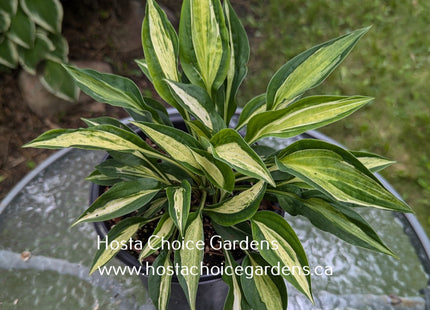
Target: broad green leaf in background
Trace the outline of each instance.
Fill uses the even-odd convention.
[[[78,100],[79,96],[79,89],[75,82],[73,78],[69,73],[63,66],[62,64],[54,61],[46,60],[46,61],[43,73],[40,79],[43,86],[49,91],[58,97],[69,101],[74,102]]]
[[[371,101],[374,98],[358,96],[349,97],[339,96],[314,96],[304,98],[287,106],[286,108],[277,110],[264,112],[254,116],[249,121],[245,138],[250,144],[266,136],[272,136],[284,138],[292,137],[307,131],[321,127],[341,119],[349,115]]]
[[[276,110],[284,107],[295,98],[299,96],[307,90],[315,87],[322,83],[326,78],[342,61],[349,53],[358,41],[370,28],[363,28],[316,46],[300,54],[289,61],[275,73],[268,86],[267,91],[267,110]]]
[[[358,205],[404,212],[412,212],[409,207],[384,188],[374,175],[357,159],[349,152],[339,147],[326,142],[310,139],[303,139],[294,143],[281,152],[278,156],[276,160],[279,170],[289,173],[295,176],[324,193],[342,202]]]
[[[10,16],[14,16],[16,13],[18,8],[18,4],[19,0],[7,0],[5,1],[0,1],[0,11],[2,11],[6,13]]]
[[[263,260],[256,252],[246,256],[242,263],[243,270],[251,270],[253,275],[248,275],[244,272],[241,277],[241,286],[247,301],[252,309],[273,310],[283,310],[287,309],[288,301],[286,286],[281,276],[275,276],[268,272],[262,271],[256,272],[258,268],[268,266],[268,263]]]
[[[389,166],[395,163],[394,161],[388,159],[376,154],[366,152],[356,151],[352,151],[351,153],[368,169],[372,172],[376,172],[380,171]]]
[[[310,268],[306,256],[301,244],[294,231],[283,217],[271,211],[260,211],[255,214],[251,220],[252,232],[253,237],[259,245],[259,251],[262,257],[270,264],[274,266],[280,263],[281,269],[285,266],[291,271],[289,274],[282,274],[282,276],[301,292],[307,296],[313,302],[311,286],[310,274],[306,274],[305,268]],[[268,246],[263,242],[268,241]]]
[[[239,133],[232,129],[228,128],[222,130],[212,137],[211,141],[210,141],[213,147],[214,156],[230,165],[238,171],[246,175],[263,180],[274,186],[276,186],[270,174],[265,165],[260,158],[245,141],[240,135]]]
[[[7,34],[8,38],[17,44],[25,48],[32,48],[34,43],[35,37],[35,26],[33,22],[29,19],[21,9],[18,9],[16,15],[12,17],[11,25]]]
[[[335,203],[330,203],[320,198],[314,197],[303,199],[296,196],[290,193],[277,192],[278,201],[283,209],[289,213],[302,215],[306,217],[311,221],[313,225],[324,231],[331,233],[351,244],[394,256],[393,252],[385,245],[372,228],[361,216],[352,209]]]
[[[179,29],[179,41],[181,65],[189,80],[193,83],[205,88],[210,95],[221,86],[226,76],[230,59],[229,38],[228,31],[226,26],[221,4],[219,0],[185,0],[182,6],[181,17]]]
[[[215,205],[205,207],[204,212],[210,216],[212,220],[219,224],[226,226],[234,225],[250,219],[257,211],[266,189],[266,185],[264,181],[260,181],[247,190],[243,191],[229,199],[225,201]]]
[[[67,40],[60,34],[53,33],[49,33],[48,36],[49,39],[52,43],[54,47],[54,50],[49,52],[46,56],[46,58],[53,61],[66,63],[68,61],[68,57],[69,48]]]
[[[167,126],[155,124],[136,122],[131,122],[138,127],[151,139],[174,159],[178,162],[182,163],[187,168],[201,175],[200,166],[193,156],[193,152],[189,147],[200,148],[199,143],[190,135],[178,129]]]
[[[128,244],[128,242],[141,227],[148,222],[148,221],[141,217],[131,217],[123,220],[113,227],[108,233],[104,240],[100,243],[100,247],[97,251],[92,264],[90,270],[89,274],[91,274],[111,260],[121,249],[121,243]],[[107,240],[109,240],[109,244],[107,244]]]
[[[191,187],[188,181],[184,180],[179,187],[168,187],[166,190],[166,194],[168,198],[169,204],[168,212],[170,216],[174,222],[180,233],[183,237],[191,205]]]
[[[158,192],[160,189],[159,183],[153,180],[145,179],[145,180],[121,182],[116,184],[98,198],[73,224],[74,225],[84,222],[89,222],[102,221],[125,215],[145,206]]]
[[[148,257],[154,253],[162,247],[162,243],[163,239],[168,240],[173,233],[175,229],[175,225],[172,218],[169,215],[169,213],[164,213],[164,214],[159,221],[152,235],[148,240],[148,242],[142,250],[139,256],[139,261],[142,262],[144,258]]]
[[[266,94],[261,94],[251,99],[244,107],[241,113],[240,114],[238,122],[236,129],[238,130],[245,126],[253,116],[266,111]]]
[[[0,42],[0,64],[8,67],[14,69],[18,64],[18,53],[15,44],[11,41],[6,39],[2,41],[4,42]]]
[[[166,79],[178,82],[180,80],[178,70],[178,40],[177,35],[174,29],[163,10],[158,5],[155,1],[149,0],[147,3],[145,16],[142,27],[142,41],[145,58],[146,66],[142,63],[143,67],[150,75],[155,88],[162,98],[174,107],[179,108],[175,100],[171,95],[169,90],[164,80]]]
[[[146,107],[140,91],[132,80],[116,75],[98,72],[90,69],[81,69],[74,67],[65,65],[66,69],[73,77],[82,91],[97,101],[110,104],[110,105],[134,109],[138,111],[145,110]]]
[[[61,33],[61,24],[63,17],[63,9],[60,0],[21,0],[20,3],[25,13],[37,24],[49,31],[55,33]]]
[[[173,269],[173,265],[170,259],[170,252],[163,249],[152,264],[153,270],[157,270],[157,268],[161,267],[167,271],[161,274],[156,272],[149,274],[148,279],[148,292],[157,310],[166,310],[169,304],[170,298],[171,285],[171,281],[173,276],[169,271],[169,269]]]
[[[29,49],[24,47],[18,46],[19,61],[22,67],[28,72],[32,74],[36,74],[36,70],[39,63],[46,58],[49,53],[54,47],[51,42],[45,34],[41,33],[37,33],[36,36],[33,47]],[[69,79],[74,87],[78,91],[77,87],[72,78],[69,75]]]
[[[170,88],[172,95],[181,106],[192,115],[202,122],[207,127],[211,130],[217,132],[226,126],[220,115],[215,111],[215,107],[208,93],[202,88],[196,85],[179,83],[176,83],[172,81],[166,81]]]
[[[235,97],[239,88],[247,73],[247,64],[249,60],[250,50],[247,34],[244,28],[229,1],[227,0],[224,3],[224,10],[226,22],[229,34],[230,44],[230,57],[229,68],[227,74],[226,96],[223,117],[227,123],[232,115],[233,115],[236,109]]]
[[[196,310],[195,304],[200,274],[204,251],[204,244],[202,249],[200,249],[196,242],[204,240],[203,225],[201,213],[195,212],[190,214],[185,232],[184,244],[192,244],[193,246],[181,248],[179,251],[175,251],[175,264],[182,266],[179,273],[177,275],[178,279],[187,299],[191,310]],[[186,272],[182,273],[183,268]]]
[[[230,193],[232,192],[235,184],[235,178],[234,173],[230,166],[219,160],[213,157],[213,155],[205,151],[200,150],[195,148],[192,148],[194,158],[207,178],[216,186]]]
[[[225,268],[230,267],[234,271],[230,273],[232,274],[227,274],[227,272],[222,273],[222,277],[223,281],[229,286],[228,294],[225,301],[224,308],[226,310],[251,310],[250,306],[246,300],[243,291],[241,287],[240,277],[234,272],[238,265],[230,253],[230,251],[224,251],[225,261]]]

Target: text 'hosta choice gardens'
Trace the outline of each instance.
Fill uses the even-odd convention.
[[[144,58],[136,61],[159,95],[160,100],[144,97],[136,85],[127,78],[74,67],[66,67],[81,89],[97,101],[124,108],[133,120],[127,125],[108,117],[84,120],[87,128],[50,130],[29,143],[27,147],[54,148],[70,147],[107,151],[110,157],[98,166],[87,179],[106,187],[105,191],[74,223],[116,220],[104,243],[119,245],[137,241],[138,231],[146,227],[153,227],[149,237],[140,244],[139,260],[145,263],[150,256],[155,258],[151,266],[161,266],[176,271],[149,275],[149,293],[157,309],[165,309],[169,302],[171,280],[177,277],[191,308],[195,309],[197,291],[207,245],[206,228],[212,229],[219,240],[215,243],[222,255],[224,268],[252,268],[277,266],[281,269],[309,268],[307,258],[300,241],[281,212],[307,217],[319,229],[330,232],[352,244],[372,250],[394,255],[356,210],[356,206],[410,212],[410,208],[391,194],[373,174],[393,162],[373,154],[349,151],[329,143],[310,139],[299,140],[280,150],[260,146],[258,141],[267,137],[290,138],[346,117],[373,100],[363,96],[305,95],[306,91],[319,85],[338,66],[369,28],[360,29],[316,46],[287,61],[271,79],[264,94],[259,94],[243,106],[235,129],[229,123],[237,108],[236,94],[247,73],[249,50],[247,35],[229,1],[207,0],[187,0],[183,2],[178,33],[154,0],[148,0],[142,27],[142,39]],[[305,273],[254,273],[251,277],[232,272],[221,276],[229,287],[224,309],[287,309],[286,280],[312,301],[311,277]],[[113,258],[122,247],[104,246],[97,251],[91,269],[92,273]],[[174,127],[162,103],[175,107],[184,120],[186,131]],[[238,258],[231,253],[234,249],[241,251]]]

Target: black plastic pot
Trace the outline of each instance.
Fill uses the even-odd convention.
[[[221,280],[221,275],[201,275],[196,300],[196,309],[209,310],[219,310],[223,309],[225,300],[228,293],[228,287],[226,283]],[[171,286],[171,294],[170,298],[169,309],[174,310],[190,309],[185,295],[180,285],[176,276],[173,276]],[[126,265],[132,267],[140,268],[144,271],[143,267],[133,255],[126,251],[122,250],[116,255],[116,258]],[[103,187],[92,183],[90,190],[90,197],[89,201],[91,205],[103,192]],[[107,235],[109,228],[106,222],[95,222],[94,225],[97,232],[100,237],[103,238]],[[175,127],[185,131],[186,127],[181,117],[171,117],[171,120]],[[148,287],[148,277],[144,274],[140,275],[140,276],[143,283],[146,288]],[[107,154],[104,160],[108,158]]]

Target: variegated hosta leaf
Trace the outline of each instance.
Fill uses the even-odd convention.
[[[101,243],[100,241],[100,247],[96,253],[94,260],[90,269],[90,275],[99,268],[106,264],[108,262],[120,251],[123,244],[126,245],[129,241],[139,229],[141,227],[149,221],[141,217],[131,217],[123,220],[116,225],[109,231],[107,235]]]
[[[54,50],[51,50],[46,56],[47,59],[57,62],[61,63],[65,63],[68,62],[68,57],[69,48],[67,40],[60,34],[54,33],[49,33],[48,36],[49,40],[50,40],[54,47]]]
[[[286,267],[291,271],[296,271],[288,273],[282,273],[282,276],[304,294],[313,302],[310,274],[307,274],[305,268],[310,268],[302,246],[294,231],[283,217],[271,211],[261,211],[256,213],[251,220],[252,232],[253,237],[257,242],[260,254],[270,264],[274,266],[279,263],[281,268]]]
[[[241,287],[240,277],[233,271],[239,266],[233,258],[229,251],[224,251],[225,261],[225,268],[230,267],[233,272],[228,272],[232,274],[225,272],[221,275],[223,280],[229,287],[228,294],[225,301],[224,308],[226,310],[251,310],[250,306],[246,300],[245,296]]]
[[[224,240],[228,240],[232,241],[236,240],[240,241],[248,239],[252,239],[251,227],[250,226],[249,222],[244,222],[229,226],[224,226],[220,225],[213,221],[211,223],[213,226],[217,234],[219,234]]]
[[[129,79],[112,74],[102,73],[89,69],[81,69],[74,67],[65,65],[65,67],[75,80],[82,91],[97,101],[110,104],[110,105],[133,109],[138,111],[145,110],[146,106],[144,102],[141,94],[137,86]]]
[[[254,116],[266,111],[266,94],[261,94],[251,99],[244,107],[239,117],[238,123],[236,127],[237,131],[243,127],[248,124],[249,120]]]
[[[145,180],[134,181],[130,181],[118,183],[113,186],[106,192],[99,197],[74,223],[73,226],[79,223],[86,222],[96,222],[103,221],[122,216],[144,207],[159,191],[160,187],[158,182],[150,179],[143,179]]]
[[[179,187],[167,187],[166,192],[169,203],[169,213],[180,233],[183,237],[190,209],[191,203],[191,187],[189,183],[185,179]]]
[[[11,15],[8,14],[0,9],[0,33],[2,34],[6,32],[10,26],[11,22]]]
[[[262,271],[256,272],[258,268],[263,268],[269,265],[257,253],[253,253],[246,256],[242,263],[243,270],[251,270],[253,275],[249,275],[244,272],[241,277],[241,285],[247,301],[252,309],[277,310],[283,310],[287,309],[288,303],[286,286],[284,281],[281,276],[277,276],[273,275],[269,272]]]
[[[395,163],[394,161],[388,159],[376,154],[365,152],[358,151],[354,151],[352,152],[351,152],[363,165],[372,172],[376,172],[380,171],[389,166]]]
[[[154,170],[143,165],[127,165],[112,159],[108,159],[97,166],[96,165],[96,169],[101,173],[106,176],[119,179],[128,180],[133,180],[141,178],[149,178],[154,180],[163,181],[160,177]]]
[[[180,108],[171,94],[164,80],[165,79],[176,81],[180,81],[178,70],[178,40],[177,35],[173,27],[169,21],[166,15],[154,0],[149,0],[147,3],[145,16],[142,27],[142,41],[145,57],[147,70],[157,91],[163,99],[176,108]]]
[[[13,69],[18,65],[18,53],[17,49],[15,45],[12,41],[6,39],[2,41],[4,42],[0,42],[0,64]]]
[[[196,310],[196,298],[200,275],[201,267],[204,251],[204,242],[203,225],[201,213],[194,212],[190,214],[185,232],[184,243],[191,245],[182,248],[178,251],[175,251],[175,265],[183,266],[182,267],[177,275],[178,279],[187,299],[191,310]]]
[[[230,165],[238,171],[245,175],[253,177],[267,182],[273,186],[276,186],[270,174],[265,165],[260,158],[236,131],[228,128],[222,130],[212,137],[211,141],[210,141],[213,146],[213,150],[214,156]]]
[[[224,190],[230,193],[232,192],[235,184],[235,178],[234,173],[230,166],[219,160],[215,158],[208,152],[193,148],[193,156],[200,166],[200,167],[204,174],[211,182],[213,184],[219,188]]]
[[[161,248],[163,239],[167,241],[175,230],[175,225],[172,219],[167,212],[161,217],[158,223],[156,228],[145,246],[142,250],[139,256],[139,260],[141,263],[143,259],[151,255]]]
[[[180,53],[181,65],[186,75],[191,82],[206,89],[209,94],[212,94],[212,90],[217,90],[223,82],[226,76],[230,59],[229,36],[225,22],[221,4],[219,0],[184,0],[182,7],[179,31]]]
[[[179,83],[176,83],[172,81],[166,80],[166,82],[169,86],[173,96],[180,105],[188,112],[199,120],[212,131],[217,132],[226,126],[223,119],[221,117],[215,110],[215,106],[207,92],[202,88],[196,85]]]
[[[290,213],[303,215],[309,219],[313,225],[322,230],[329,232],[346,241],[354,245],[359,246],[394,256],[393,252],[386,246],[371,227],[360,215],[350,208],[345,207],[339,204],[330,203],[320,198],[314,197],[303,199],[289,193],[276,193],[278,201],[283,209]]]
[[[201,148],[200,144],[190,135],[178,129],[168,126],[163,125],[139,122],[131,122],[139,128],[155,143],[171,156],[176,161],[184,165],[188,169],[196,173],[201,174],[199,163],[194,159],[193,152],[189,147]]]
[[[265,192],[266,184],[264,181],[260,181],[247,190],[240,193],[225,201],[215,205],[206,207],[203,211],[211,217],[211,219],[220,224],[225,226],[234,225],[247,220],[253,216],[258,209]]]
[[[63,17],[63,9],[60,0],[21,0],[20,3],[23,9],[30,18],[37,24],[49,31],[55,33],[61,33],[61,25]]]
[[[279,154],[276,160],[279,169],[295,176],[324,193],[342,202],[363,206],[373,207],[390,210],[405,212],[411,212],[411,209],[382,186],[375,176],[349,152],[337,146],[321,141],[310,139],[304,139],[296,142],[289,146]]]
[[[139,215],[145,218],[150,218],[152,217],[158,212],[166,206],[167,206],[168,199],[165,197],[159,197],[161,198],[154,199],[151,201],[147,209],[146,209],[141,212],[139,212]]]
[[[6,1],[0,1],[0,10],[6,13],[11,16],[14,16],[16,13],[18,8],[18,4],[19,0],[10,0]]]
[[[154,150],[149,147],[140,137],[126,130],[121,129],[111,125],[99,125],[93,127],[77,129],[56,129],[46,132],[24,146],[25,147],[48,148],[55,149],[71,147],[93,150],[103,150],[125,152],[134,152],[139,151],[156,154]]]
[[[85,178],[85,180],[102,186],[112,186],[117,183],[122,181],[123,180],[113,177],[107,176],[103,174],[97,170],[94,170],[90,175]]]
[[[145,59],[135,59],[136,64],[138,65],[141,70],[151,83],[153,83],[153,81],[151,76],[149,72],[148,65]]]
[[[34,42],[35,38],[35,25],[25,13],[19,8],[16,14],[12,19],[7,36],[10,40],[23,47],[28,49],[33,47]]]
[[[43,74],[40,79],[42,84],[48,91],[52,93],[58,97],[71,102],[76,102],[79,97],[79,89],[71,75],[64,68],[62,64],[50,60],[46,60],[44,69]]]
[[[272,136],[284,138],[289,138],[310,130],[321,127],[341,119],[349,115],[371,101],[374,98],[358,96],[349,97],[339,96],[314,96],[304,98],[287,106],[286,108],[282,109],[264,112],[254,116],[249,120],[245,140],[251,143],[267,136]]]
[[[289,61],[282,67],[278,70],[269,83],[267,90],[267,110],[273,110],[283,108],[295,98],[299,96],[307,90],[315,87],[322,83],[326,78],[342,61],[348,54],[362,36],[367,32],[369,28],[363,28],[316,46],[300,54]]]
[[[223,117],[227,124],[230,118],[234,113],[236,109],[235,97],[240,85],[247,74],[247,64],[249,59],[250,51],[248,39],[246,32],[230,3],[228,0],[224,1],[224,8],[225,18],[229,35],[230,45],[230,60],[226,80],[226,93],[223,113]]]
[[[100,125],[111,125],[122,129],[134,134],[135,132],[129,128],[126,124],[112,117],[104,116],[100,117],[88,119],[86,118],[81,118],[81,119],[88,127],[92,127]]]
[[[156,308],[156,309],[163,310],[167,309],[170,300],[171,282],[173,275],[167,270],[172,269],[173,271],[173,265],[170,259],[170,252],[164,249],[156,258],[152,265],[153,270],[157,270],[157,268],[161,267],[167,271],[161,274],[156,272],[149,274],[148,279],[148,291],[151,298]]]

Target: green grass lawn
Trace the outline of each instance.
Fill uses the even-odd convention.
[[[353,150],[364,150],[377,153],[398,162],[381,173],[414,209],[420,221],[430,236],[430,2],[421,0],[402,1],[388,0],[339,1],[335,0],[273,0],[269,1],[251,1],[250,11],[241,18],[252,37],[251,44],[251,58],[248,77],[238,99],[243,103],[255,95],[263,93],[270,78],[280,66],[297,54],[315,45],[353,30],[371,25],[371,29],[362,39],[350,55],[322,86],[311,91],[316,94],[366,95],[376,97],[374,102],[346,119],[321,130]]]

